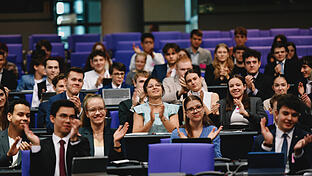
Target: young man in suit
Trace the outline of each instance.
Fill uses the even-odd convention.
[[[55,57],[51,57],[49,58],[44,60],[44,62],[43,62],[47,78],[43,81],[34,85],[32,100],[32,106],[30,107],[38,107],[40,103],[41,96],[43,92],[54,92],[52,81],[54,77],[58,76],[61,70],[60,68],[62,64],[61,63],[60,58]]]
[[[253,151],[260,152],[280,152],[284,153],[285,172],[287,173],[289,172],[293,174],[300,170],[311,168],[312,135],[306,132],[296,125],[299,119],[302,108],[299,98],[290,94],[282,95],[278,100],[276,109],[274,110],[275,116],[276,124],[269,127],[265,127],[266,121],[263,117],[260,122],[261,130],[261,134],[255,140],[253,148]]]
[[[32,176],[42,175],[51,176],[62,176],[71,175],[71,168],[73,156],[74,157],[90,156],[90,148],[89,143],[87,139],[78,135],[79,127],[81,123],[77,115],[79,111],[76,106],[72,101],[66,100],[58,100],[53,103],[51,107],[50,119],[54,126],[54,130],[52,136],[40,141],[38,137],[31,132],[28,128],[25,129],[25,133],[32,144],[31,151],[30,162],[31,160],[30,168],[30,172]]]
[[[119,103],[119,121],[121,125],[125,124],[127,122],[129,123],[129,127],[127,133],[132,133],[133,125],[133,112],[134,112],[133,108],[136,106],[146,102],[147,100],[146,96],[144,92],[143,87],[145,81],[150,75],[148,72],[144,71],[140,71],[136,73],[133,79],[133,83],[135,88],[134,91],[132,98],[132,99],[125,100]]]
[[[164,46],[163,51],[163,52],[167,61],[167,64],[155,65],[153,71],[151,75],[154,77],[158,78],[162,82],[164,78],[169,77],[174,77],[176,74],[176,62],[178,58],[178,53],[180,50],[179,46],[177,44],[173,43],[168,43]]]
[[[19,150],[29,150],[30,146],[24,132],[25,126],[28,126],[30,119],[30,106],[27,101],[23,99],[18,100],[14,100],[10,105],[8,111],[7,118],[9,122],[9,127],[3,131],[0,132],[0,167],[13,167],[20,166],[21,162],[21,156]]]
[[[275,59],[275,62],[268,63],[265,67],[265,71],[264,74],[271,76],[271,77],[276,76],[281,74],[284,75],[287,80],[288,84],[296,84],[299,77],[300,77],[300,72],[299,70],[300,68],[296,61],[295,63],[293,60],[287,59],[288,49],[286,45],[282,43],[279,42],[272,46],[273,55]]]
[[[125,88],[129,88],[130,86],[124,83],[124,79],[126,71],[126,68],[124,64],[119,62],[114,62],[111,67],[110,66],[109,72],[112,78],[112,80],[111,84],[107,84],[107,85],[100,89],[99,88],[99,93],[102,94],[102,89],[116,89]]]
[[[11,71],[8,71],[5,67],[7,64],[7,59],[6,59],[8,55],[8,48],[6,44],[0,42],[0,77],[0,83],[4,86],[8,88],[10,90],[15,90],[17,86],[17,78],[15,74]]]
[[[203,65],[203,69],[207,66],[212,63],[212,57],[210,51],[200,47],[201,43],[202,45],[202,40],[203,34],[201,30],[195,29],[191,31],[190,37],[191,47],[185,49],[191,56],[192,64],[195,65],[200,66],[201,64]]]
[[[272,78],[259,72],[259,69],[261,65],[261,55],[258,51],[250,49],[246,49],[243,55],[243,60],[247,74],[245,77],[245,79],[247,87],[247,92],[249,96],[261,97],[262,101],[267,99],[271,97],[273,93],[270,88],[271,86],[272,88]]]
[[[78,110],[79,114],[80,114],[82,110],[81,106],[84,98],[84,94],[80,93],[81,89],[82,89],[83,83],[84,73],[82,69],[77,67],[72,67],[66,72],[65,77],[66,91],[50,98],[48,102],[48,106],[46,120],[46,125],[48,133],[52,133],[53,131],[53,127],[54,127],[50,120],[50,115],[51,107],[52,103],[58,100],[65,99],[72,101],[75,105]]]

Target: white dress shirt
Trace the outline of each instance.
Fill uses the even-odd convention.
[[[147,56],[146,63],[144,69],[145,71],[152,72],[155,64],[156,65],[164,64],[165,62],[163,55],[161,53],[157,53],[153,52],[154,58],[150,57],[152,56],[148,54]],[[135,68],[135,58],[136,54],[134,54],[131,58],[129,69],[130,70],[134,70]]]
[[[102,83],[100,84],[96,87],[95,85],[99,76],[101,75],[94,70],[90,70],[92,71],[85,72],[84,75],[84,83],[82,89],[87,89],[85,90],[94,89],[98,89],[103,87],[103,84]],[[104,74],[104,78],[110,78],[110,75],[108,70],[106,70]]]

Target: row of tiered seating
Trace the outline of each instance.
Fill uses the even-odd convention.
[[[296,44],[298,56],[312,55],[312,28],[308,29],[292,28],[282,28],[278,29],[263,30],[257,29],[248,29],[248,39],[245,45],[251,48],[260,51],[262,55],[262,67],[264,67],[266,63],[266,57],[269,52],[275,35],[282,34],[286,35],[288,39]],[[140,41],[141,33],[137,32],[129,32],[125,33],[118,33],[108,34],[103,37],[103,43],[107,49],[111,50],[114,61],[122,62],[128,67],[130,63],[130,58],[134,53],[132,45],[140,46]],[[91,50],[94,43],[102,41],[100,34],[85,34],[83,35],[72,35],[68,37],[68,50],[70,54],[68,55],[72,66],[76,66],[83,67]],[[159,53],[166,43],[177,43],[182,48],[190,47],[190,34],[177,31],[169,31],[165,32],[153,32],[155,39],[155,51]],[[213,56],[215,46],[220,43],[225,43],[229,46],[234,46],[234,30],[225,31],[211,30],[209,31],[203,31],[203,40],[202,47],[210,50]],[[3,42],[7,44],[9,48],[9,55],[8,60],[15,63],[18,67],[20,73],[22,73],[23,53],[22,35],[0,35],[0,42]],[[35,49],[36,42],[43,39],[50,41],[52,45],[52,56],[66,57],[64,46],[60,37],[56,34],[34,34],[29,36],[28,45],[30,51]],[[26,54],[27,63],[30,63],[30,54]]]

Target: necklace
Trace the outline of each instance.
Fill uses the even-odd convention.
[[[157,104],[153,104],[149,102],[148,104],[152,106],[158,106],[163,104],[163,102]]]

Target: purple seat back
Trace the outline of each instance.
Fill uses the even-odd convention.
[[[296,46],[297,50],[297,55],[300,56],[305,56],[312,55],[312,45],[303,45],[299,46]]]
[[[79,67],[83,68],[87,60],[90,53],[91,52],[75,52],[71,53],[71,66]]]
[[[112,50],[116,50],[117,44],[120,41],[140,41],[141,33],[137,32],[129,32],[125,33],[116,33],[112,34],[111,38],[111,42],[112,42],[110,47]]]
[[[168,143],[170,144],[149,144],[149,156],[148,161],[149,165],[148,169],[148,173],[159,173],[178,172],[180,171],[181,151],[182,145],[180,144],[174,144]]]
[[[25,151],[21,151],[21,164],[22,176],[30,176],[30,150],[23,150]]]
[[[115,58],[114,62],[120,62],[124,64],[126,67],[128,72],[129,69],[131,58],[134,53],[134,51],[132,50],[117,50],[115,54]]]
[[[115,129],[117,129],[119,126],[119,120],[118,111],[110,111],[111,119],[111,123],[110,128]]]
[[[160,44],[160,49],[158,50],[162,50],[163,47],[168,43],[175,43],[181,48],[187,48],[191,46],[190,39],[182,39],[178,40],[161,40],[159,46]]]
[[[187,143],[189,144],[184,144],[182,145],[181,160],[181,168],[180,172],[190,174],[195,174],[199,172],[208,171],[213,171],[214,169],[214,160],[215,156],[214,145],[212,144],[205,144]]]
[[[301,45],[312,45],[312,36],[289,36],[287,37],[288,41],[294,42],[296,46]]]
[[[11,35],[0,35],[0,42],[8,44],[22,44],[22,35],[20,34],[13,34]]]
[[[96,42],[79,42],[75,43],[75,48],[76,52],[89,52],[91,53],[93,46]],[[106,48],[107,45],[106,42],[102,42],[107,50],[107,46]]]
[[[274,119],[273,114],[270,114],[270,112],[266,110],[266,111],[268,118],[267,126],[272,125],[274,121]]]
[[[68,37],[69,50],[70,49],[72,51],[76,51],[75,48],[75,44],[78,42],[99,42],[100,40],[100,34],[89,34],[77,35],[75,34]]]
[[[251,37],[246,41],[245,45],[249,47],[254,46],[271,46],[273,42],[273,37]]]
[[[260,30],[258,29],[247,29],[247,36],[249,40],[249,37],[260,37]]]
[[[153,36],[154,34],[155,40],[155,48],[154,46],[155,50],[163,49],[160,46],[160,41],[163,40],[176,40],[181,39],[181,32],[177,31],[167,31],[165,32],[152,32]]]
[[[271,36],[275,37],[274,36],[281,34],[285,35],[287,38],[287,36],[296,35],[300,35],[300,29],[298,28],[273,28],[275,29],[270,29],[271,35]]]
[[[47,40],[51,42],[52,44],[52,42],[56,43],[60,43],[61,41],[61,37],[56,34],[33,34],[28,37],[29,39],[28,44],[29,50],[33,50],[35,49],[35,45],[38,41],[43,40]]]
[[[170,143],[171,139],[169,138],[161,138],[160,141],[160,143]]]
[[[210,30],[206,31],[202,31],[203,33],[203,40],[205,38],[209,39],[210,38],[221,38],[221,31],[215,30]]]
[[[216,46],[217,45],[221,43],[224,43],[228,45],[228,47],[232,46],[233,44],[232,38],[216,38],[214,39],[203,39],[203,42],[201,46],[204,48],[215,48]]]
[[[116,50],[133,50],[133,43],[135,43],[135,46],[139,46],[142,51],[141,42],[142,41],[118,41],[116,46]]]

